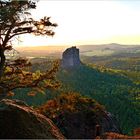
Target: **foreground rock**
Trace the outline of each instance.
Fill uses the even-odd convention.
[[[98,137],[95,138],[97,139],[140,139],[140,136],[131,136],[123,135],[118,133],[108,132],[110,133],[105,133],[102,135]]]
[[[106,111],[103,106],[102,106],[94,100],[89,98],[83,97],[81,95],[77,94],[69,93],[71,94],[63,94],[56,98],[47,102],[47,103],[38,108],[39,111],[43,114],[50,117],[61,131],[66,138],[71,139],[94,139],[98,136],[102,135],[106,132],[112,132],[121,133],[118,122],[117,121],[113,115],[107,112]]]
[[[81,111],[75,113],[65,112],[65,113],[60,115],[54,119],[52,119],[55,123],[57,126],[67,138],[74,139],[95,139],[96,137],[101,135],[105,133],[106,132],[112,132],[121,133],[121,131],[118,124],[116,123],[118,123],[113,116],[114,115],[108,115],[108,112],[104,112],[104,114],[103,116],[96,116],[98,115],[91,111]],[[100,121],[98,118],[100,117]]]
[[[111,132],[122,133],[120,128],[119,123],[116,119],[114,115],[109,112],[105,111],[105,112],[101,121],[100,120],[100,124],[102,127],[101,132],[102,134],[106,132]]]
[[[24,102],[18,100],[14,100],[4,99],[0,101],[0,138],[15,139],[23,139],[28,138],[28,139],[32,138],[37,139],[64,139],[63,135],[62,135],[57,127],[53,124],[51,120],[40,114],[36,112],[31,108],[24,103]]]

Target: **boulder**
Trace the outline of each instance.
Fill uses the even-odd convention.
[[[23,102],[18,100],[14,100],[4,99],[0,101],[0,138],[3,139],[64,139],[64,137],[59,130],[53,123],[52,121],[43,115],[42,115],[38,113],[30,107]]]
[[[67,49],[63,52],[62,57],[62,67],[64,68],[68,68],[72,67],[73,68],[81,65],[80,59],[79,56],[79,49],[75,48],[77,47],[75,46],[72,47]]]

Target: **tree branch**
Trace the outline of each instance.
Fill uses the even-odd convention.
[[[26,31],[21,33],[16,33],[10,36],[9,39],[13,38],[15,36],[25,34],[30,32]]]
[[[11,40],[9,38],[12,28],[13,30],[14,24],[13,26],[14,22],[10,27],[8,31],[5,36],[2,46],[3,48],[4,50],[4,48],[9,40]]]

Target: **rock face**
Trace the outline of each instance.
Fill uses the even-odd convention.
[[[63,52],[62,59],[62,67],[64,68],[75,67],[80,66],[81,62],[80,63],[79,53],[79,49],[75,48],[77,47],[75,46],[72,47],[67,49]]]
[[[61,131],[64,136],[69,139],[94,139],[98,136],[101,136],[103,133],[108,132],[112,132],[121,133],[117,120],[115,119],[113,115],[106,111],[104,107],[94,100],[89,98],[83,97],[81,95],[72,93],[67,93],[69,94],[63,94],[56,98],[47,102],[47,103],[43,105],[38,108],[38,111],[43,114],[50,117],[57,126]]]
[[[109,112],[105,112],[105,114],[100,124],[101,124],[102,128],[102,133],[108,132],[112,132],[121,133],[121,130],[118,124],[119,124],[114,115],[113,115]]]
[[[135,136],[137,135],[133,136],[130,136],[124,135],[117,133],[112,132],[108,132],[106,133],[105,133],[102,135],[98,137],[95,138],[98,139],[140,139],[140,136]]]
[[[94,139],[96,136],[96,123],[97,125],[95,114],[93,114],[90,112],[79,112],[75,113],[66,113],[62,115],[60,115],[56,118],[52,120],[54,120],[54,123],[56,123],[58,127],[65,136],[66,138],[71,139]]]
[[[60,132],[58,128],[52,123],[52,121],[43,115],[40,114],[35,111],[30,107],[25,104],[24,102],[18,100],[14,100],[4,99],[0,101],[0,138],[3,139],[45,139],[64,139],[64,137]]]
[[[66,113],[57,117],[58,118],[53,119],[54,121],[60,129],[65,136],[70,139],[94,139],[98,136],[100,136],[107,132],[110,132],[121,133],[121,131],[117,122],[114,117],[110,113],[106,112],[105,113],[101,120],[102,121],[98,121],[98,119],[96,115],[94,113],[90,112],[82,111],[84,112],[72,113]],[[64,129],[64,134],[63,132]]]

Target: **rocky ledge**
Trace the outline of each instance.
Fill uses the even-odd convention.
[[[14,100],[4,99],[0,101],[0,138],[3,139],[28,139],[64,139],[64,137],[59,130],[53,123],[52,121],[43,115],[40,114],[35,111],[30,107],[23,102],[18,100]]]

